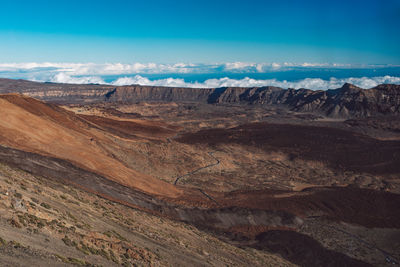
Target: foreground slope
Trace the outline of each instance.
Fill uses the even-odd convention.
[[[150,215],[104,199],[75,187],[28,173],[4,164],[0,164],[0,266],[7,266],[172,266],[180,266],[184,265],[197,266],[295,266],[276,255],[250,248],[242,249],[223,242],[209,234],[186,224]]]
[[[17,95],[4,95],[0,97],[0,105],[3,115],[2,120],[0,120],[0,143],[4,145],[22,150],[67,160],[85,169],[92,171],[124,185],[157,195],[175,197],[179,194],[179,190],[172,186],[150,176],[136,171],[125,166],[120,162],[115,159],[102,148],[102,143],[108,143],[113,142],[111,138],[101,131],[92,126],[87,122],[71,113],[57,107],[49,105],[31,98],[24,97]]]

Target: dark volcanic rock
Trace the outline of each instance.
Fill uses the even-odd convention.
[[[400,113],[400,85],[381,85],[371,89],[362,89],[350,84],[345,84],[342,88],[324,91],[323,90],[315,91],[307,89],[285,89],[274,87],[263,87],[245,88],[229,87],[210,89],[177,88],[161,87],[132,86],[118,87],[111,95],[107,95],[107,101],[115,102],[132,103],[143,101],[206,102],[210,104],[240,104],[263,105],[282,105],[294,111],[316,113],[332,117],[344,118],[353,117],[365,117],[375,115],[391,115]]]
[[[346,117],[350,116],[359,117],[364,117],[381,114],[385,115],[392,114],[399,114],[400,110],[400,85],[380,85],[374,88],[366,90],[362,89],[350,84],[345,84],[342,88],[334,90],[327,90],[327,97],[322,105],[318,107],[319,110],[328,115],[334,117]]]
[[[304,112],[313,112],[318,113],[332,117],[365,117],[373,115],[378,115],[399,114],[400,110],[400,85],[380,85],[371,89],[362,89],[350,84],[345,84],[342,88],[324,91],[320,90],[316,91],[305,89],[289,89],[285,90],[280,88],[272,87],[248,88],[224,88],[223,92],[216,97],[215,92],[221,89],[215,89],[213,93],[212,102],[209,99],[208,103],[241,103],[271,105],[284,105],[293,111]]]
[[[134,103],[142,101],[151,101],[174,102],[206,102],[213,89],[201,89],[189,88],[167,87],[143,86],[137,85],[132,86],[127,86],[119,87],[114,91],[107,95],[107,101],[111,102]]]
[[[279,151],[288,154],[294,154],[298,157],[307,160],[315,160],[326,164],[334,169],[361,172],[375,174],[398,174],[400,171],[400,142],[393,140],[378,140],[367,136],[333,128],[325,127],[264,123],[248,123],[233,128],[223,129],[221,128],[201,130],[195,133],[186,133],[175,139],[176,141],[189,144],[206,144],[210,146],[217,146],[223,144],[236,144],[256,147],[268,151]]]

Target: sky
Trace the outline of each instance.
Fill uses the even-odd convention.
[[[66,62],[119,63],[148,62],[171,64],[181,62],[192,63],[239,62],[306,62],[360,64],[400,64],[400,0],[348,0],[324,1],[306,0],[302,1],[286,0],[200,0],[149,0],[145,1],[125,0],[66,0],[49,1],[37,0],[2,0],[0,14],[0,63],[39,62]]]
[[[241,86],[256,86],[273,85],[283,87],[319,89],[337,88],[348,81],[367,89],[381,83],[400,83],[400,0],[338,0],[334,1],[308,0],[101,0],[0,0],[0,78],[26,79],[35,81],[73,83],[105,83],[119,85],[131,84],[196,87]]]

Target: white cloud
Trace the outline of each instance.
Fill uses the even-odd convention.
[[[130,85],[135,84],[142,85],[159,86],[180,87],[190,87],[190,85],[194,85],[196,84],[187,83],[182,79],[169,78],[163,79],[153,80],[153,81],[139,75],[137,75],[133,77],[125,77],[119,78],[111,83],[111,84],[119,86],[124,85]]]
[[[316,63],[274,63],[257,63],[239,62],[225,63],[203,64],[184,63],[168,64],[144,63],[134,63],[130,64],[114,63],[106,63],[102,64],[90,63],[54,63],[50,62],[38,63],[33,62],[29,63],[0,63],[0,72],[5,73],[12,73],[19,72],[40,74],[47,77],[51,74],[60,73],[66,73],[73,76],[84,75],[97,75],[101,76],[108,75],[123,75],[173,73],[213,73],[223,71],[237,73],[263,73],[276,70],[283,70],[286,68],[299,67],[304,68],[327,67],[336,68],[343,67],[347,68],[354,67],[369,67],[367,66],[359,66],[340,64]]]
[[[70,75],[63,73],[59,73],[50,79],[51,82],[60,83],[80,84],[105,84],[104,80],[99,77],[95,76],[72,77]]]
[[[72,75],[127,75],[145,73],[145,74],[160,73],[196,73],[203,72],[207,73],[214,70],[219,67],[223,67],[223,64],[191,64],[181,63],[171,64],[141,63],[124,64],[120,63],[106,63],[102,64],[88,63],[48,63],[4,63],[0,64],[0,72],[15,72],[19,71],[39,73],[44,72],[48,73],[53,72],[63,72]]]
[[[308,78],[296,81],[281,81],[274,79],[261,80],[253,79],[247,77],[243,79],[231,79],[226,77],[218,79],[209,79],[201,83],[195,82],[192,83],[186,82],[182,79],[176,79],[172,78],[153,80],[137,75],[133,77],[126,77],[120,78],[111,83],[114,85],[129,85],[136,84],[140,85],[161,86],[183,87],[202,88],[233,87],[250,87],[273,86],[284,88],[296,88],[294,89],[304,88],[316,90],[323,90],[340,88],[345,83],[351,83],[362,88],[371,88],[383,83],[387,83],[400,84],[400,77],[387,76],[367,78],[368,77],[339,79],[333,78],[326,80],[315,78]]]
[[[62,83],[71,83],[78,84],[99,83],[106,84],[104,76],[116,76],[115,80],[109,83],[115,85],[127,85],[131,84],[184,87],[206,88],[227,87],[244,87],[275,86],[285,88],[305,88],[317,90],[321,90],[338,88],[347,82],[351,83],[363,88],[370,88],[382,83],[393,83],[400,84],[400,77],[386,76],[338,79],[332,78],[325,80],[317,78],[309,78],[293,81],[270,79],[254,79],[250,78],[236,79],[229,78],[209,79],[202,82],[188,82],[183,79],[176,78],[156,79],[151,79],[144,77],[147,74],[171,74],[175,73],[188,74],[204,73],[202,74],[223,73],[233,73],[257,73],[264,73],[289,70],[295,68],[300,70],[304,69],[321,67],[328,68],[373,68],[385,67],[385,65],[378,66],[333,64],[323,63],[292,63],[288,62],[280,63],[261,63],[241,62],[206,64],[181,63],[171,64],[141,63],[124,64],[120,63],[106,63],[102,64],[90,63],[50,63],[52,62],[38,63],[33,62],[29,63],[0,63],[0,77],[11,78],[20,78],[37,81],[48,81]]]
[[[277,63],[272,63],[271,66],[273,69],[277,69],[281,68],[281,65]]]
[[[278,63],[272,62],[274,63],[253,63],[239,62],[236,62],[232,63],[226,63],[221,66],[222,67],[224,71],[230,72],[249,73],[263,73],[272,70],[280,69],[281,65]]]

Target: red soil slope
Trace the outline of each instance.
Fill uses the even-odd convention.
[[[106,152],[102,147],[101,143],[113,142],[108,133],[77,116],[73,113],[54,105],[50,105],[34,99],[17,95],[0,95],[0,105],[2,116],[0,123],[0,145],[6,146],[26,151],[67,160],[84,169],[94,172],[119,183],[151,194],[174,198],[180,195],[181,191],[172,185],[150,176],[136,171],[125,166]]]

